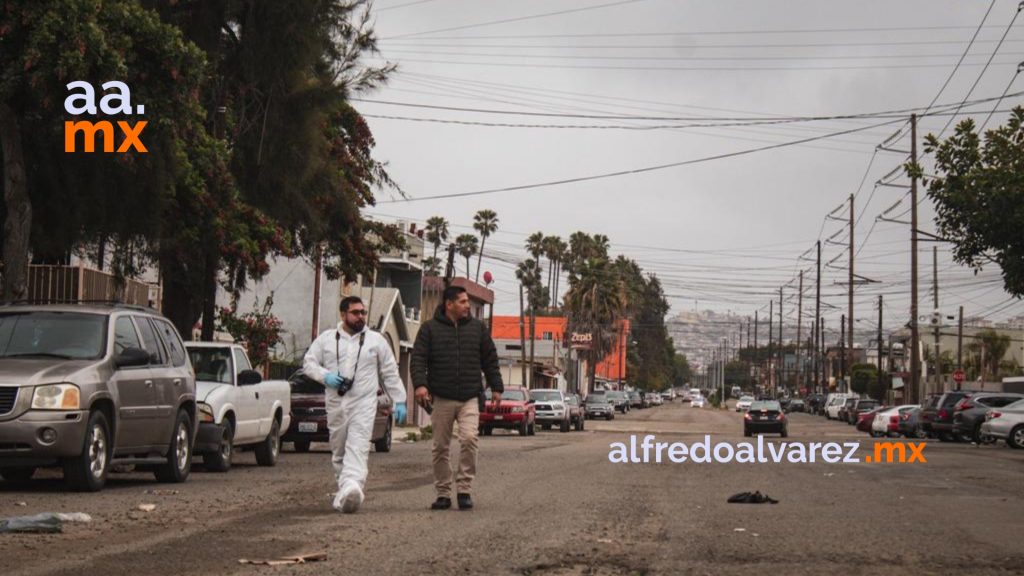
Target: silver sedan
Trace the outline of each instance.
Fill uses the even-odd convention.
[[[981,433],[1006,441],[1012,448],[1024,449],[1024,399],[1001,408],[992,409],[986,416],[986,420],[981,427]]]

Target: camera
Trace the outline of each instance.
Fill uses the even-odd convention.
[[[353,379],[347,378],[339,374],[341,381],[337,389],[338,396],[343,396],[351,389],[354,382]]]

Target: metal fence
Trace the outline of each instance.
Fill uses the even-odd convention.
[[[114,301],[160,309],[162,297],[159,286],[131,279],[124,279],[122,284],[113,274],[81,266],[30,265],[28,277],[28,300],[43,303],[70,303],[80,301]]]

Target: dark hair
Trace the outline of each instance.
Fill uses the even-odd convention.
[[[346,312],[350,308],[352,304],[362,304],[363,302],[360,297],[354,296],[348,296],[341,300],[339,308],[341,312]]]
[[[449,286],[444,289],[443,294],[443,298],[445,302],[454,302],[458,299],[460,295],[467,292],[466,289],[460,286]]]

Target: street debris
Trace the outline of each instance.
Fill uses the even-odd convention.
[[[153,504],[141,504],[138,506],[138,510],[144,512],[151,512],[155,510],[157,505]]]
[[[176,490],[156,489],[146,490],[144,493],[148,495],[166,496],[167,495],[178,495],[180,491]]]
[[[734,528],[734,532],[744,532],[747,530],[744,528]]]
[[[91,522],[92,518],[88,514],[80,513],[59,513],[47,512],[31,516],[15,517],[0,520],[0,533],[62,533],[62,525],[66,522]]]
[[[727,503],[747,503],[760,504],[764,503],[777,504],[779,500],[776,500],[767,495],[756,492],[752,493],[748,492],[744,492],[735,494],[728,498]]]
[[[303,564],[307,563],[324,561],[328,558],[326,553],[311,554],[296,556],[285,557],[277,559],[265,560],[257,560],[239,559],[237,563],[247,565],[259,565],[274,566],[298,564]]]

